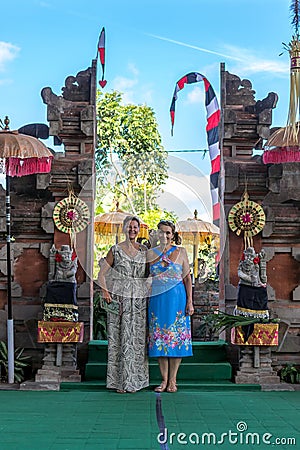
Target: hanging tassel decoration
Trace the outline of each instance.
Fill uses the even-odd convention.
[[[284,137],[284,141],[287,147],[298,141],[299,123],[300,92],[300,52],[299,29],[299,0],[292,0],[291,3],[290,8],[292,19],[291,23],[294,28],[294,34],[289,44],[288,45],[284,44],[285,49],[289,52],[290,58],[290,97],[288,117]]]
[[[104,78],[105,66],[105,28],[103,27],[100,34],[98,44],[98,52],[100,61],[102,68],[102,79],[99,81],[99,85],[103,88],[106,86],[107,82]]]
[[[291,23],[294,29],[294,33],[291,40],[288,44],[283,43],[283,48],[289,53],[290,59],[290,93],[288,114],[286,126],[277,130],[270,136],[265,145],[263,157],[264,164],[276,164],[288,162],[298,162],[300,159],[300,147],[299,143],[300,121],[299,117],[300,115],[300,47],[299,24],[300,0],[291,0],[290,9],[292,18]]]
[[[300,93],[300,44],[298,35],[294,36],[289,44],[290,64],[290,96],[289,109],[287,123],[284,136],[284,141],[288,146],[295,142],[298,142],[299,122]]]
[[[5,159],[5,166],[6,166],[5,170],[8,176],[16,177],[20,177],[33,174],[40,173],[46,173],[50,172],[51,168],[51,164],[54,157],[45,157],[37,158],[39,157],[26,158],[10,157]]]

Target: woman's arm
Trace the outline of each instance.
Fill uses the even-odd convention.
[[[110,249],[106,257],[101,264],[100,270],[98,276],[98,282],[102,290],[102,295],[104,299],[108,304],[112,301],[111,296],[108,290],[107,289],[106,281],[105,277],[111,267],[113,267],[114,258],[113,254],[112,249]]]
[[[183,260],[182,264],[183,272],[183,283],[185,287],[186,293],[186,315],[192,315],[194,312],[193,302],[192,295],[192,282],[190,272],[189,263],[187,253],[185,249],[181,247],[182,256]]]

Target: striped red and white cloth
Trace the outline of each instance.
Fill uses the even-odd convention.
[[[220,157],[219,134],[220,114],[220,110],[217,98],[213,89],[210,83],[205,76],[197,72],[192,72],[182,77],[176,84],[171,104],[170,111],[172,127],[172,134],[173,136],[173,131],[175,115],[175,103],[177,99],[177,94],[186,84],[190,84],[202,81],[204,82],[205,90],[205,103],[207,115],[207,123],[206,128],[208,145],[211,163],[211,172],[210,176],[211,188],[211,194],[213,213],[213,223],[219,227],[220,221],[220,202],[218,192],[220,168]]]

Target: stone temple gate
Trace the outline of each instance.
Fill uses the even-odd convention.
[[[91,212],[91,224],[93,224],[94,194],[93,186],[94,164],[94,154],[96,143],[96,60],[92,60],[92,66],[74,76],[67,77],[61,95],[54,94],[49,86],[41,91],[42,98],[47,107],[47,117],[50,129],[50,135],[59,137],[64,147],[64,152],[55,153],[51,173],[32,175],[21,178],[11,178],[12,234],[15,240],[12,246],[12,268],[13,278],[12,289],[13,311],[15,330],[15,345],[26,349],[32,357],[33,371],[41,367],[41,362],[44,352],[44,344],[37,343],[37,321],[42,318],[41,298],[48,278],[48,262],[50,249],[54,243],[56,248],[70,244],[69,235],[58,230],[54,225],[52,216],[55,203],[68,196],[68,187],[71,186],[75,194],[87,203]],[[82,344],[78,344],[77,361],[78,367],[82,370],[86,358],[87,344],[91,337],[93,283],[91,278],[93,263],[93,226],[89,225],[80,235],[76,241],[76,248],[79,264],[76,276],[78,305],[80,321],[84,323],[84,336]],[[0,195],[1,207],[0,228],[1,233],[0,250],[0,339],[6,340],[6,274],[5,215],[5,193],[2,188]]]
[[[37,323],[42,317],[42,305],[41,300],[48,278],[48,263],[50,251],[53,244],[58,248],[69,243],[69,236],[55,228],[52,216],[55,204],[68,195],[68,186],[87,203],[92,214],[91,225],[77,235],[76,249],[79,259],[77,274],[79,320],[84,323],[84,340],[77,345],[76,364],[82,375],[87,358],[87,344],[92,338],[92,307],[93,291],[92,268],[93,264],[94,154],[96,146],[96,60],[93,60],[90,67],[74,76],[67,76],[61,95],[56,95],[49,86],[42,90],[42,98],[47,107],[47,116],[51,136],[57,136],[63,143],[64,151],[55,153],[51,174],[32,175],[11,181],[12,233],[15,240],[12,246],[12,295],[16,346],[24,348],[31,355],[33,374],[41,368],[45,345],[37,342]],[[222,124],[220,141],[223,160],[222,184],[220,192],[225,214],[222,225],[222,235],[225,245],[220,267],[219,307],[231,313],[236,300],[237,290],[237,268],[244,242],[228,229],[227,218],[229,210],[241,197],[245,188],[245,179],[251,199],[261,204],[266,214],[266,224],[262,232],[255,237],[254,245],[259,248],[264,247],[267,253],[268,291],[271,312],[282,320],[280,331],[280,345],[271,353],[274,366],[291,361],[300,364],[300,263],[300,163],[270,164],[264,165],[259,151],[264,140],[268,138],[272,121],[272,110],[276,107],[277,97],[276,93],[269,93],[265,99],[256,101],[251,82],[229,73],[221,64],[221,110]],[[0,321],[0,340],[6,340],[6,320],[7,316],[6,295],[5,196],[4,190],[0,188]],[[235,348],[230,347],[229,357],[233,365],[238,369],[238,356]]]

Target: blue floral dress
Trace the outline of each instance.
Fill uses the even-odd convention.
[[[149,357],[179,357],[192,356],[191,328],[190,317],[185,315],[186,303],[186,291],[182,279],[182,265],[174,262],[169,259],[170,254],[178,247],[172,246],[164,255],[156,248],[152,250],[159,255],[159,260],[150,266],[150,271],[152,279],[152,288],[149,306]]]

